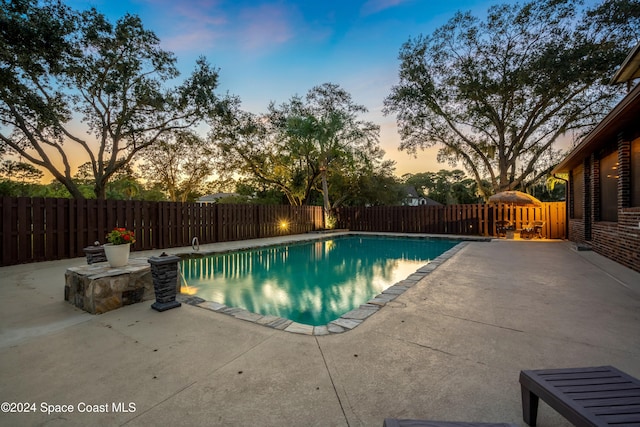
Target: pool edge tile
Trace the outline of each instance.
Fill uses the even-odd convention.
[[[295,322],[292,322],[291,324],[284,329],[284,331],[294,333],[308,335],[314,335],[314,326],[299,323]]]
[[[433,271],[468,245],[471,242],[462,240],[455,246],[429,262],[405,279],[387,288],[381,293],[355,309],[349,311],[339,318],[330,322],[326,325],[315,326],[298,323],[287,319],[271,315],[263,315],[240,308],[230,307],[216,302],[203,300],[198,297],[191,297],[181,293],[178,299],[187,304],[230,316],[256,324],[301,335],[322,336],[344,333],[357,327],[374,314],[428,276]]]

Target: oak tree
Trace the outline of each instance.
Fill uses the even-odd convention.
[[[401,47],[399,81],[385,101],[385,113],[395,113],[401,137],[401,149],[414,153],[419,149],[435,146],[440,147],[438,158],[440,162],[462,163],[478,184],[480,195],[487,197],[494,192],[517,188],[546,175],[562,155],[557,146],[559,139],[572,132],[579,135],[594,126],[621,96],[621,90],[607,83],[632,46],[637,43],[640,32],[640,4],[635,0],[606,0],[592,8],[584,7],[580,0],[541,0],[520,4],[497,5],[490,8],[484,21],[467,13],[458,13],[448,22],[429,35],[420,35],[408,41]],[[491,186],[482,185],[485,177]]]
[[[164,138],[142,152],[142,161],[140,165],[141,174],[148,184],[156,184],[166,192],[170,201],[186,202],[194,194],[201,193],[207,183],[212,177],[214,173],[214,154],[204,139],[193,132],[179,131]]]
[[[357,198],[353,193],[364,186],[363,177],[376,175],[380,176],[393,169],[393,165],[382,161],[384,153],[378,143],[378,126],[361,118],[361,114],[366,113],[366,108],[353,102],[350,94],[336,84],[327,83],[311,89],[304,97],[296,95],[280,105],[270,104],[267,114],[257,115],[242,111],[238,100],[226,103],[225,114],[218,114],[212,126],[211,138],[219,149],[220,158],[225,165],[220,172],[234,173],[251,180],[254,186],[266,185],[283,193],[291,205],[311,204],[314,200],[314,195],[321,194],[327,216],[332,207]]]
[[[304,98],[295,96],[278,108],[272,108],[272,115],[280,118],[275,121],[281,138],[291,144],[304,147],[303,151],[311,156],[315,169],[319,173],[320,185],[319,191],[323,194],[323,205],[326,222],[332,208],[330,199],[329,178],[331,174],[357,171],[361,166],[369,167],[381,159],[384,153],[379,146],[379,127],[373,123],[362,119],[361,115],[367,112],[366,107],[355,103],[348,92],[336,84],[326,83],[312,88]]]
[[[79,160],[90,163],[95,197],[105,199],[107,184],[117,171],[130,163],[138,152],[174,132],[195,126],[215,109],[218,101],[214,91],[218,84],[218,72],[210,66],[204,58],[200,58],[193,73],[180,84],[173,83],[179,74],[173,53],[161,49],[158,37],[145,28],[138,16],[126,15],[113,24],[94,9],[79,13],[56,0],[0,0],[0,149],[10,154],[18,154],[25,160],[49,172],[76,198],[84,198],[73,179],[73,162]]]

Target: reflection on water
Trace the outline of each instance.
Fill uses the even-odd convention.
[[[219,302],[231,307],[240,307],[256,313],[279,316],[304,324],[315,325],[324,325],[370,299],[395,283],[406,278],[421,266],[456,245],[457,241],[350,236],[340,238],[216,255],[203,258],[182,260],[181,268],[191,293],[206,300]]]

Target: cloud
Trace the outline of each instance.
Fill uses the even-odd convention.
[[[204,47],[214,45],[222,38],[221,34],[215,31],[209,30],[202,28],[198,30],[192,30],[188,32],[179,32],[176,34],[162,39],[162,47],[172,52],[178,52],[193,51],[202,52]]]
[[[226,14],[220,7],[220,2],[213,0],[208,0],[181,2],[173,2],[173,0],[169,3],[173,6],[175,13],[185,18],[199,26],[218,26],[226,24],[228,21]]]
[[[171,51],[185,51],[202,50],[202,48],[216,48],[222,46],[251,53],[266,51],[287,43],[309,32],[305,27],[305,20],[295,4],[280,2],[271,3],[239,2],[216,0],[207,0],[176,2],[172,0],[147,0],[148,8],[156,10],[155,17],[160,23],[163,45]]]
[[[264,4],[256,7],[248,7],[240,10],[238,17],[238,30],[236,35],[243,49],[252,51],[259,50],[276,45],[284,44],[294,38],[295,34],[295,30],[292,24],[295,11],[280,4]]]
[[[409,0],[369,0],[361,7],[361,14],[364,16],[372,15],[387,9],[392,8],[399,5],[407,2]]]
[[[203,46],[209,46],[216,43],[225,36],[225,29],[229,21],[228,14],[221,8],[219,0],[205,0],[178,2],[171,0],[147,0],[146,4],[151,16],[153,16],[155,30],[161,37],[163,47],[171,51],[201,51]]]

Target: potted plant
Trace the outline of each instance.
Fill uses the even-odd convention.
[[[111,267],[120,267],[127,264],[130,251],[130,245],[135,242],[135,234],[131,231],[124,228],[114,228],[111,232],[106,235],[107,242],[104,246],[106,258]]]

